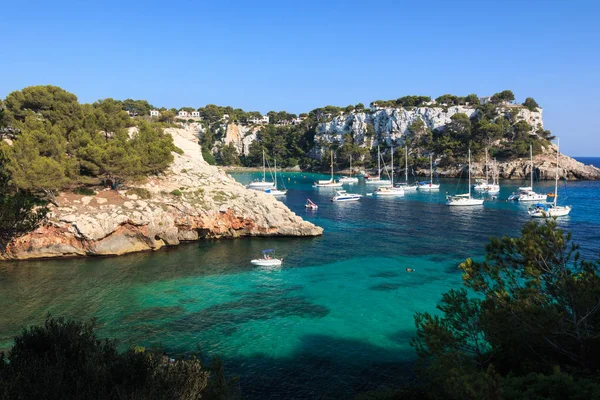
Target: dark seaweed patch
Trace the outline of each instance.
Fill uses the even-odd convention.
[[[391,291],[396,290],[401,287],[405,285],[397,283],[382,283],[380,284],[374,285],[369,288],[370,290],[379,291]]]
[[[384,271],[376,273],[369,275],[369,276],[373,278],[388,278],[395,277],[399,276],[399,273],[395,271]]]
[[[126,323],[139,321],[152,320],[158,320],[166,318],[176,317],[184,312],[183,306],[172,306],[170,307],[155,307],[143,309],[137,312],[128,315],[123,318],[120,322]]]

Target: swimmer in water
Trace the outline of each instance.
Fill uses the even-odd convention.
[[[406,272],[414,272],[414,269],[410,268],[406,268]]]

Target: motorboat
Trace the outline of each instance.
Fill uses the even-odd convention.
[[[511,194],[508,198],[509,201],[530,202],[538,202],[545,201],[547,196],[541,193],[537,193],[533,190],[534,168],[533,158],[532,151],[532,147],[530,144],[530,149],[531,177],[530,176],[531,182],[529,187],[519,187],[517,192]]]
[[[313,185],[313,187],[320,188],[322,187],[327,188],[331,188],[342,187],[343,183],[334,180],[333,167],[334,169],[333,160],[333,151],[331,151],[331,178],[327,180],[320,180],[316,181]]]
[[[475,206],[484,204],[484,199],[479,199],[471,197],[471,152],[469,147],[468,156],[468,162],[469,168],[468,174],[469,178],[468,185],[468,193],[462,194],[453,195],[453,196],[448,195],[447,198],[446,205],[451,206]]]
[[[262,250],[263,257],[258,259],[255,259],[251,260],[251,264],[258,266],[281,266],[283,262],[283,259],[281,259],[273,258],[272,255],[275,251],[272,249],[265,249],[267,250]]]
[[[338,190],[335,195],[331,199],[332,202],[334,202],[357,201],[363,196],[359,194],[348,193],[344,190]]]
[[[263,190],[268,189],[274,187],[275,183],[266,181],[266,172],[265,157],[265,153],[263,149],[263,177],[264,178],[255,180],[246,186],[248,187],[246,188],[257,190]]]
[[[307,197],[307,201],[305,205],[305,208],[311,210],[316,210],[318,209],[318,205],[313,202],[309,199]]]
[[[528,214],[532,217],[537,218],[558,217],[567,216],[570,212],[572,208],[571,206],[560,206],[557,204],[558,196],[559,163],[559,140],[557,146],[556,172],[555,179],[555,189],[553,195],[553,203],[539,203],[532,207],[528,210]]]
[[[378,188],[373,194],[378,197],[397,197],[404,196],[404,189],[401,187],[395,187],[393,183],[394,172],[393,167],[394,165],[393,161],[393,157],[394,151],[392,146],[391,157],[391,171],[390,180],[391,184],[388,186],[383,186]]]
[[[476,183],[473,187],[474,191],[483,192],[491,194],[499,193],[500,187],[496,179],[494,172],[492,172],[492,183],[489,182],[488,177],[489,168],[488,157],[488,150],[486,147],[485,152],[485,180],[481,179],[476,179]]]
[[[421,190],[426,191],[439,190],[440,186],[439,182],[437,183],[433,183],[433,158],[431,153],[430,156],[430,181],[418,182],[418,189]]]

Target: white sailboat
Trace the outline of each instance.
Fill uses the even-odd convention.
[[[448,195],[446,205],[451,206],[471,206],[482,205],[485,199],[477,199],[471,197],[471,152],[469,148],[468,155],[468,163],[469,161],[468,174],[469,178],[468,185],[468,193],[451,196]]]
[[[287,194],[287,189],[281,190],[280,191],[277,187],[277,175],[276,171],[277,171],[276,159],[275,158],[274,167],[274,186],[273,188],[269,188],[265,190],[265,193],[271,194],[275,196],[283,196]]]
[[[394,187],[393,183],[394,173],[393,169],[394,165],[393,158],[394,150],[392,145],[391,152],[391,169],[390,182],[390,186],[383,186],[378,188],[373,194],[378,197],[404,196],[404,189],[401,187]]]
[[[265,157],[265,153],[263,149],[263,176],[262,180],[257,179],[246,186],[250,189],[263,190],[268,189],[273,187],[274,186],[274,182],[270,182],[266,181],[266,172]]]
[[[367,184],[386,185],[390,185],[391,181],[389,180],[381,179],[381,166],[380,162],[381,158],[380,152],[380,148],[378,145],[378,175],[375,177],[367,177],[365,183]]]
[[[440,186],[439,182],[438,184],[433,183],[433,163],[432,154],[430,154],[430,181],[428,182],[419,182],[418,187],[419,190],[429,191],[434,190],[439,190]]]
[[[401,187],[402,187],[405,192],[414,192],[417,190],[418,186],[419,185],[415,182],[414,184],[409,184],[408,175],[408,148],[409,147],[405,146],[405,182],[397,184],[396,186]]]
[[[473,188],[476,191],[480,191],[490,193],[492,194],[497,193],[501,190],[495,178],[494,172],[492,172],[492,183],[489,183],[488,178],[489,165],[488,160],[488,150],[486,147],[485,152],[486,161],[485,164],[485,180],[479,179],[476,180],[476,183]]]
[[[334,164],[333,163],[333,151],[331,151],[331,178],[327,180],[319,180],[313,184],[313,187],[326,187],[330,188],[341,187],[342,183],[338,181],[337,183],[334,179],[333,168]]]
[[[351,176],[343,176],[337,180],[341,183],[344,184],[353,184],[358,183],[358,178],[352,175],[352,155],[350,154],[349,158],[350,162],[350,166]]]
[[[517,192],[511,194],[508,198],[509,201],[529,202],[536,201],[545,201],[547,196],[544,194],[540,194],[533,191],[534,166],[533,159],[532,151],[532,147],[530,144],[531,175],[531,187],[519,187]]]
[[[530,208],[528,212],[531,217],[539,218],[552,217],[556,217],[567,216],[570,212],[572,208],[571,206],[561,206],[557,205],[558,193],[559,167],[559,139],[557,142],[557,150],[556,169],[555,182],[554,199],[553,203],[549,204],[538,204],[535,206]]]

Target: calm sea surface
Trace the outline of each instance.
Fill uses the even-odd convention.
[[[468,257],[481,257],[489,236],[516,235],[528,218],[525,206],[495,199],[475,208],[449,208],[443,204],[445,193],[467,188],[464,180],[444,180],[440,192],[407,194],[404,198],[382,199],[367,197],[355,203],[330,203],[331,190],[313,189],[310,183],[322,176],[302,173],[287,173],[282,176],[290,192],[283,202],[304,218],[325,228],[322,238],[244,239],[191,243],[170,250],[112,258],[6,263],[0,264],[0,348],[9,348],[13,336],[25,325],[43,322],[46,313],[78,318],[96,317],[101,325],[100,335],[119,338],[123,348],[130,345],[161,345],[173,354],[195,350],[198,344],[203,352],[221,356],[229,373],[239,376],[245,399],[287,399],[346,398],[357,392],[393,386],[410,376],[411,364],[416,356],[409,342],[414,333],[413,314],[420,311],[433,311],[443,292],[459,286],[462,280],[456,265]],[[559,222],[582,247],[583,256],[592,257],[600,252],[600,182],[569,182],[566,203],[575,206],[570,216]],[[286,261],[280,270],[255,268],[248,262],[266,248],[274,248]],[[503,181],[499,199],[504,199],[523,182]],[[318,212],[305,211],[304,204],[308,197],[319,205]],[[544,193],[553,191],[553,182],[541,182],[537,188]],[[260,174],[236,174],[238,181],[246,183]],[[361,183],[347,190],[364,194],[368,189]],[[565,199],[563,186],[559,198]],[[406,274],[407,267],[417,270]]]

